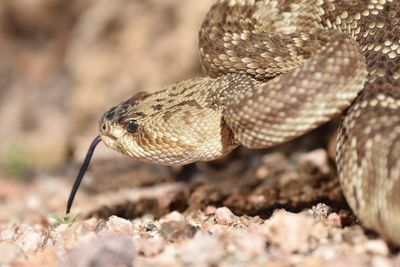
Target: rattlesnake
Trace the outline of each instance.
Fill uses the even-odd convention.
[[[108,146],[134,158],[164,164],[186,164],[194,161],[215,159],[225,155],[240,145],[252,148],[265,148],[290,140],[311,130],[339,114],[343,114],[337,142],[337,162],[342,189],[349,204],[364,225],[375,230],[392,242],[400,245],[400,38],[400,1],[393,0],[219,0],[212,6],[201,27],[199,35],[200,59],[207,76],[179,82],[152,94],[140,93],[106,112],[100,120],[100,137],[95,140],[93,147],[101,140]],[[76,185],[69,206],[77,189]]]

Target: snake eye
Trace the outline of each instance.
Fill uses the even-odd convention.
[[[126,125],[126,130],[130,133],[134,133],[136,132],[138,128],[138,124],[136,120],[130,120]]]

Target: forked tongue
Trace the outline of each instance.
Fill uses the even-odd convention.
[[[77,192],[83,178],[87,170],[91,160],[94,151],[96,147],[101,140],[100,136],[97,136],[92,142],[88,150],[85,158],[80,170],[69,195],[68,201],[67,203],[66,214],[69,214],[73,203],[74,198]]]

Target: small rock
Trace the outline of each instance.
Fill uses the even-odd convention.
[[[51,239],[58,245],[64,246],[68,249],[73,248],[79,243],[84,242],[88,242],[92,240],[98,238],[94,231],[96,226],[91,223],[87,223],[87,221],[79,221],[74,223],[70,226],[66,225],[61,225],[57,227],[55,232],[50,234]]]
[[[360,249],[364,252],[365,252],[377,255],[386,256],[389,254],[389,249],[386,243],[382,240],[368,240],[368,241],[361,245],[360,244]]]
[[[218,224],[215,224],[208,227],[207,231],[215,235],[222,234],[226,232],[226,230],[227,226]]]
[[[327,205],[322,203],[318,203],[317,205],[312,207],[311,211],[314,218],[317,218],[321,220],[326,220],[328,216],[332,211],[332,208],[328,206]]]
[[[218,224],[229,225],[233,224],[235,221],[237,217],[227,208],[225,207],[220,207],[222,208],[218,208],[215,213],[215,219]]]
[[[131,222],[125,219],[115,216],[111,216],[106,224],[106,225],[99,233],[99,235],[110,235],[108,234],[125,236],[130,235],[133,233],[133,227]]]
[[[156,226],[153,222],[149,222],[144,225],[145,230],[150,232],[153,231],[157,230],[157,224]]]
[[[263,195],[252,195],[248,197],[248,200],[251,205],[255,206],[259,206],[266,203],[266,199],[267,200],[265,196]]]
[[[197,231],[196,227],[192,225],[182,221],[171,221],[162,224],[160,233],[165,239],[171,242],[175,242],[180,241],[184,239],[193,237]]]
[[[376,256],[371,259],[371,267],[389,267],[396,266],[398,265],[393,265],[391,261],[387,258],[380,256]]]
[[[54,228],[53,231],[50,232],[52,237],[54,238],[52,239],[60,239],[64,232],[68,230],[70,226],[67,224],[60,224]]]
[[[342,237],[343,241],[344,241],[353,245],[357,245],[358,247],[361,243],[362,244],[367,241],[367,237],[365,235],[364,231],[362,227],[358,225],[355,225],[355,226],[344,228],[341,232]]]
[[[15,266],[22,267],[44,267],[55,266],[59,266],[59,261],[56,250],[54,248],[52,249],[48,249],[43,251],[36,254],[31,258],[30,258],[25,261],[18,261],[17,265]]]
[[[164,249],[166,245],[166,243],[163,238],[157,237],[153,237],[155,238],[141,239],[139,240],[138,247],[138,252],[142,254],[147,257],[150,257],[155,256],[161,253]]]
[[[234,251],[235,255],[242,260],[249,261],[255,257],[262,254],[265,250],[266,246],[266,240],[265,236],[263,236],[242,231],[237,231],[233,235],[233,241],[237,251]]]
[[[398,254],[394,259],[393,263],[395,264],[392,266],[400,266],[400,254]]]
[[[23,250],[15,244],[2,242],[1,244],[0,242],[0,265],[2,266],[11,262],[15,260],[20,260],[25,258],[25,256]]]
[[[104,219],[100,219],[96,224],[95,229],[94,227],[94,232],[97,234],[101,232],[107,225],[107,223]]]
[[[365,264],[365,258],[354,253],[345,253],[339,257],[336,257],[335,259],[325,262],[322,266],[322,264],[317,265],[317,266],[334,267],[350,267],[348,266],[355,267],[360,267],[369,266]]]
[[[165,216],[160,221],[161,223],[171,221],[184,221],[185,219],[185,218],[181,213],[177,211],[174,211],[170,213]]]
[[[334,212],[334,213],[329,214],[327,220],[328,222],[337,227],[342,227],[343,223],[342,220],[342,218],[338,213]]]
[[[321,224],[318,225],[321,227],[315,227],[319,224],[314,225],[313,219],[303,214],[296,214],[288,212],[284,210],[279,210],[273,214],[273,215],[266,223],[266,232],[269,242],[278,246],[283,250],[290,253],[295,252],[303,253],[309,251],[311,247],[309,240],[316,235],[320,238],[325,237],[328,233],[323,231]]]
[[[8,225],[3,228],[0,229],[0,241],[8,241],[13,239],[16,231],[16,226],[12,225]]]
[[[213,215],[215,214],[217,209],[215,208],[217,207],[211,206],[207,206],[205,210],[205,215]]]
[[[188,241],[182,249],[179,254],[179,256],[183,262],[185,264],[189,266],[217,266],[220,261],[224,255],[224,247],[218,239],[204,232],[197,233],[193,239]]]
[[[264,178],[270,174],[270,170],[266,166],[262,166],[258,168],[255,174],[255,176],[259,179],[260,179]]]
[[[82,246],[78,247],[67,254],[65,259],[60,266],[67,267],[80,267],[103,266],[108,266],[129,267],[133,266],[134,255],[135,253],[134,247],[132,242],[129,238],[113,236],[109,236],[100,238]]]
[[[34,252],[39,248],[42,243],[42,234],[36,231],[31,227],[26,225],[21,225],[21,226],[17,228],[16,233],[15,240],[15,244],[21,248],[22,248],[25,253]]]
[[[212,205],[219,202],[223,199],[223,195],[220,189],[215,186],[208,184],[205,185],[201,185],[196,188],[191,194],[188,202],[190,206],[189,206],[188,210],[191,211],[197,210],[201,209],[202,210],[209,205]]]
[[[310,152],[300,157],[299,162],[299,167],[303,170],[307,171],[309,173],[316,173],[316,172],[321,175],[328,175],[330,172],[329,162],[329,158],[326,150],[322,149],[317,149],[315,150]]]
[[[320,246],[313,251],[313,256],[318,257],[316,258],[327,260],[325,261],[330,261],[334,260],[340,256],[340,254],[338,251],[338,246],[333,245],[329,244],[330,245],[325,244]]]

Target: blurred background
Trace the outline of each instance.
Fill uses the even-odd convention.
[[[191,1],[171,0],[19,0],[1,0],[0,5],[0,176],[18,179],[27,179],[38,173],[55,173],[64,171],[67,166],[81,161],[91,140],[97,135],[97,123],[100,116],[110,107],[128,98],[139,91],[155,91],[172,82],[202,74],[198,58],[197,35],[202,19],[214,0]],[[101,146],[96,153],[96,158],[118,156],[113,152]]]

